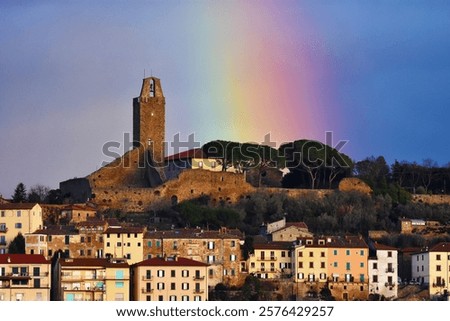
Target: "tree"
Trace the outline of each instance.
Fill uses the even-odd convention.
[[[14,194],[13,196],[12,194],[12,202],[14,203],[18,203],[25,202],[27,199],[27,194],[25,185],[21,182],[20,182],[15,189]]]
[[[25,240],[22,234],[20,232],[10,243],[8,247],[8,253],[15,254],[25,254]]]
[[[28,202],[35,203],[40,203],[45,202],[49,194],[50,188],[40,184],[36,184],[30,188],[30,190],[28,194]]]

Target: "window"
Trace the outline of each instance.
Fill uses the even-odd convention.
[[[147,247],[152,247],[152,241],[148,241],[147,243]]]
[[[338,267],[338,262],[334,262],[333,265],[333,267]]]
[[[303,252],[299,251],[298,254],[299,257],[303,257]]]
[[[115,296],[115,301],[124,301],[124,293],[116,293]]]
[[[33,280],[33,287],[36,288],[40,288],[41,286],[40,281],[42,281],[38,278],[37,278]]]
[[[213,250],[215,247],[215,245],[213,241],[209,241],[208,244],[208,248],[209,250]]]
[[[364,256],[364,250],[360,250],[360,256]]]
[[[350,262],[346,262],[346,269],[347,271],[351,269],[351,265]]]
[[[173,281],[170,285],[170,290],[176,290],[176,285]]]
[[[16,214],[17,214],[17,217],[21,217],[21,210],[18,210]]]
[[[115,287],[118,288],[123,288],[124,286],[124,282],[120,281],[121,282],[115,282]]]
[[[189,283],[182,283],[182,290],[189,290]]]
[[[388,251],[387,254],[388,257],[392,257],[392,251]]]
[[[303,268],[303,262],[298,262],[298,266],[299,268]]]
[[[215,261],[215,256],[213,255],[208,255],[208,263],[214,263]]]
[[[182,277],[189,277],[189,270],[182,270]]]
[[[122,243],[121,245],[121,242],[117,242],[116,245],[117,247],[121,247]]]
[[[70,236],[69,235],[65,235],[65,244],[69,244],[70,242]]]
[[[309,262],[309,268],[314,268],[314,262]]]
[[[304,279],[304,273],[298,273],[297,278],[300,279]]]
[[[189,301],[189,296],[185,295],[182,296],[182,301]]]
[[[110,247],[110,242],[107,242],[106,245],[106,247]]]
[[[314,255],[313,256],[314,253],[313,252],[309,252],[309,257],[313,257]]]
[[[172,278],[176,277],[176,271],[175,270],[171,270],[171,277],[174,277]]]
[[[158,298],[159,301],[163,301],[163,296],[161,295],[159,295]]]
[[[441,265],[437,265],[436,267],[436,271],[441,271]]]
[[[325,257],[325,252],[321,252],[321,257]]]
[[[211,164],[211,168],[215,168],[217,165],[216,161],[212,161]]]
[[[441,255],[439,254],[436,255],[436,260],[439,260],[437,261],[441,260]]]
[[[87,251],[87,256],[91,257],[92,255],[92,251],[93,250],[89,249]]]
[[[157,272],[157,276],[160,277],[164,277],[165,275],[165,271],[163,270],[158,270]]]
[[[364,262],[361,262],[360,264],[360,268],[364,268]]]
[[[337,250],[333,250],[333,255],[335,255],[335,257],[338,253],[338,251]]]
[[[177,297],[174,295],[170,295],[169,297],[169,301],[177,301]]]
[[[199,161],[198,163],[198,167],[201,168],[203,167],[203,161]]]
[[[19,229],[22,228],[22,223],[15,223],[15,228]]]
[[[359,280],[361,281],[359,282],[364,282],[365,279],[365,275],[364,274],[360,274]]]
[[[123,270],[120,270],[116,271],[115,275],[116,277],[116,279],[124,279],[124,272]]]
[[[325,262],[321,262],[320,265],[320,266],[323,270],[325,267]]]
[[[5,211],[1,211],[1,217],[5,217]]]
[[[346,255],[349,256],[350,254],[350,250],[346,250]]]
[[[89,235],[87,238],[87,242],[90,243],[92,242],[92,239]]]
[[[48,250],[48,256],[51,257],[53,253],[52,254],[52,250]]]
[[[80,250],[80,256],[84,256],[85,254],[84,250]]]
[[[110,238],[110,234],[108,232],[107,234],[107,238]]]
[[[176,250],[178,249],[178,243],[179,242],[175,241],[173,243],[173,249]]]
[[[230,254],[230,261],[235,261],[236,259],[236,255],[232,254],[231,256]]]
[[[373,268],[374,270],[378,269],[378,267],[377,262],[374,262],[373,264]]]
[[[378,275],[373,275],[372,278],[372,282],[374,283],[378,283]]]
[[[141,242],[138,242],[137,245],[139,247],[141,247]],[[131,244],[127,245],[130,246],[130,245]]]
[[[281,253],[281,257],[284,257],[282,258],[286,257],[286,255],[285,251],[282,251]]]
[[[151,296],[149,295],[146,296],[146,301],[151,301]]]
[[[156,242],[156,246],[158,249],[161,245],[161,243],[158,239]]]
[[[48,242],[51,242],[52,240],[52,235],[48,235]]]
[[[233,239],[231,242],[231,246],[230,244],[231,247],[235,247],[236,243]]]
[[[166,285],[162,282],[158,282],[157,285],[157,289],[160,290],[164,290],[165,286]]]
[[[84,243],[85,242],[85,238],[86,237],[82,236],[80,238],[81,243]]]

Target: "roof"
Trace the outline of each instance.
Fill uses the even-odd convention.
[[[0,204],[0,210],[30,210],[35,206],[39,204],[37,203],[3,203],[5,204]]]
[[[180,257],[176,257],[174,258],[165,258],[167,259],[161,258],[153,258],[145,260],[135,264],[134,266],[189,266],[193,266],[206,267],[209,265],[208,264],[186,258]]]
[[[293,242],[269,242],[265,243],[254,243],[253,246],[254,249],[270,249],[288,250],[293,247]]]
[[[206,158],[201,148],[196,148],[194,149],[193,149],[185,151],[175,154],[168,156],[165,159],[166,161],[179,160],[197,158]]]
[[[206,230],[200,229],[174,229],[170,230],[165,230],[159,231],[155,230],[149,231],[145,234],[144,239],[183,239],[183,238],[188,239],[243,239],[244,237],[243,233],[237,229]]]
[[[450,252],[450,243],[448,242],[441,242],[432,247],[429,251],[432,252]]]
[[[324,236],[320,237],[302,237],[297,239],[297,245],[303,245],[307,247],[315,247],[338,248],[368,248],[367,244],[362,237],[358,236]],[[312,244],[308,244],[308,243],[312,241]]]
[[[80,234],[75,229],[73,226],[59,225],[53,225],[52,226],[48,226],[48,227],[43,229],[39,229],[33,232],[32,234],[56,235],[75,235]]]
[[[96,209],[89,206],[82,204],[84,205],[76,204],[70,204],[72,205],[65,206],[63,210],[80,211],[87,211],[96,212]]]
[[[293,226],[305,229],[308,229],[308,227],[305,222],[287,222],[286,225],[286,227]]]
[[[376,243],[374,243],[374,246],[376,250],[384,250],[393,251],[397,251],[397,248],[382,244]]]
[[[120,260],[114,261],[114,259],[100,258],[74,258],[72,259],[62,259],[58,262],[61,266],[70,267],[115,267],[119,268],[121,267],[128,268],[129,264],[124,260]]]
[[[37,254],[0,254],[0,264],[50,264],[50,261],[47,261],[43,255]]]
[[[145,228],[143,227],[108,227],[107,230],[104,231],[103,234],[107,234],[130,233],[143,233],[145,232]]]

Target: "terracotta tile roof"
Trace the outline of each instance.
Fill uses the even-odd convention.
[[[271,249],[288,250],[292,248],[293,246],[293,242],[269,242],[267,243],[254,243],[253,246],[254,249]]]
[[[38,203],[3,203],[5,204],[0,204],[0,210],[30,210]]]
[[[296,227],[304,229],[308,229],[308,227],[305,222],[287,222],[285,227],[295,226]]]
[[[60,225],[53,225],[43,229],[39,229],[32,233],[33,234],[55,235],[75,235],[79,234],[77,230],[76,230],[74,226]]]
[[[195,158],[206,158],[203,153],[202,149],[200,148],[197,148],[193,149],[185,151],[172,155],[166,157],[165,160],[168,161],[179,160],[183,160]]]
[[[374,243],[374,246],[376,250],[381,250],[396,251],[397,249],[397,248],[382,244],[376,243]]]
[[[86,205],[76,204],[72,204],[67,206],[66,207],[65,205],[64,210],[69,210],[74,211],[78,210],[79,211],[87,211],[96,212],[96,209]]]
[[[0,264],[50,264],[51,262],[46,260],[44,256],[39,254],[0,254]]]
[[[441,242],[432,247],[429,251],[432,252],[450,252],[450,243],[448,242]]]
[[[362,237],[358,236],[324,236],[320,237],[303,237],[297,239],[297,245],[303,245],[307,247],[315,247],[338,248],[368,248],[367,244]],[[307,244],[311,242],[312,240],[312,244]]]
[[[240,231],[236,229],[216,230],[190,229],[172,229],[174,230],[149,231],[145,234],[144,239],[183,239],[183,238],[187,239],[191,238],[196,239],[244,239],[244,234]]]
[[[145,228],[143,227],[110,227],[105,231],[104,230],[103,234],[113,234],[122,233],[120,234],[126,233],[124,234],[131,233],[143,233],[145,232]]]
[[[100,258],[75,258],[71,259],[60,259],[59,264],[63,267],[119,267],[128,268],[129,264],[123,260],[119,260],[114,263],[114,259]]]
[[[186,258],[180,257],[176,258],[169,259],[159,258],[154,258],[148,259],[138,263],[134,264],[134,266],[188,266],[193,266],[206,267],[209,265],[202,262],[197,261]]]

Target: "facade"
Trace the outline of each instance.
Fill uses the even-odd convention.
[[[35,203],[7,203],[3,204],[0,204],[0,254],[6,253],[8,244],[20,233],[23,235],[26,233],[31,233],[43,227],[43,222],[42,209],[40,205]]]
[[[148,231],[145,236],[144,245],[144,257],[146,258],[179,256],[208,264],[210,266],[208,272],[208,285],[213,286],[219,283],[223,283],[229,285],[238,285],[243,282],[240,271],[242,259],[241,246],[243,245],[244,239],[242,232],[232,229],[223,228],[219,230],[185,229],[175,229],[167,231]]]
[[[51,263],[42,255],[12,254],[0,254],[0,301],[50,301],[51,276]]]
[[[281,242],[290,242],[295,241],[299,238],[304,237],[311,237],[314,235],[308,231],[308,226],[303,222],[286,222],[285,217],[283,219],[267,224],[264,231],[269,237],[272,241]]]
[[[450,243],[446,242],[442,242],[430,248],[428,255],[427,255],[429,266],[425,271],[426,273],[427,269],[429,273],[428,281],[429,289],[430,297],[433,298],[444,297],[448,297],[450,289],[449,282],[450,284]]]
[[[70,223],[76,223],[85,221],[96,217],[97,213],[96,209],[93,208],[89,206],[83,205],[74,204],[72,205],[66,206],[61,212],[61,217],[60,219]]]
[[[139,301],[208,301],[208,280],[207,273],[208,265],[204,263],[182,257],[174,256],[176,257],[153,258],[140,262],[132,266],[134,278],[133,285],[134,283],[133,299]]]
[[[411,255],[411,272],[412,280],[420,284],[430,284],[430,254],[426,248],[426,250]]]
[[[373,256],[369,257],[368,263],[369,285],[369,294],[378,294],[388,299],[394,299],[397,297],[398,287],[398,252],[396,248],[376,243],[373,246],[375,252]]]
[[[50,260],[59,250],[66,257],[77,258],[85,254],[89,247],[87,243],[82,243],[80,235],[76,229],[72,226],[49,226],[48,228],[36,230],[35,232],[24,235],[25,241],[25,250],[27,254],[41,254]]]
[[[299,284],[298,291],[301,296],[317,294],[322,288],[327,287],[330,289],[332,295],[338,300],[344,300],[367,299],[368,295],[368,274],[367,270],[368,246],[361,237],[353,236],[338,237],[333,236],[331,237],[300,238],[295,246],[293,255],[294,281]]]
[[[290,278],[292,275],[292,259],[291,255],[292,251],[292,242],[269,242],[267,243],[255,243],[253,246],[254,252],[249,256],[247,265],[248,267],[248,273],[254,275],[259,278],[268,279]]]
[[[104,252],[105,257],[121,258],[125,258],[130,265],[139,262],[143,260],[143,253],[144,233],[146,232],[146,228],[142,227],[110,227],[105,231],[103,232]]]
[[[58,262],[57,285],[57,299],[64,301],[129,301],[130,285],[130,271],[128,263],[122,259],[78,258],[80,259],[60,259]]]

